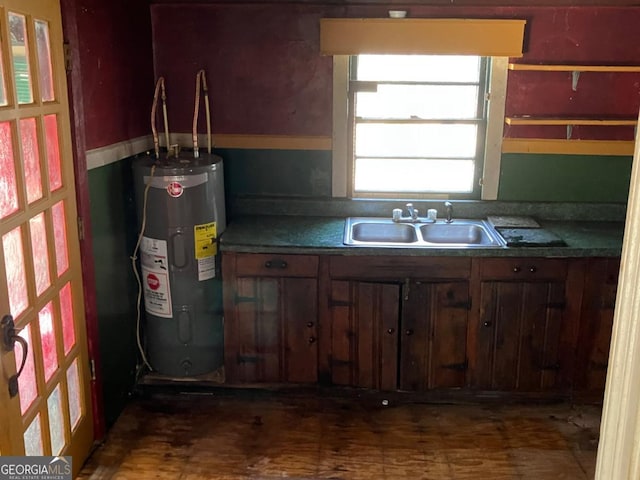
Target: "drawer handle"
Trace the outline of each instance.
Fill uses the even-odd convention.
[[[309,344],[312,344],[316,342],[316,338],[312,336],[308,339]]]
[[[513,268],[513,272],[515,273],[519,273],[521,271],[521,267],[520,266],[516,266]]]
[[[313,322],[309,322],[305,325],[309,328],[312,328],[314,324]]]
[[[393,328],[388,328],[387,331],[388,334],[391,335],[395,333],[395,329]]]
[[[414,331],[411,329],[407,329],[405,332],[406,335],[409,336],[413,335]]]
[[[537,270],[538,269],[534,266],[531,266],[529,270],[531,273],[535,273]]]
[[[492,326],[492,322],[490,321],[486,321],[482,324],[486,327],[488,327]]]
[[[283,269],[287,268],[288,265],[286,261],[282,260],[270,260],[265,262],[265,267],[268,268]]]

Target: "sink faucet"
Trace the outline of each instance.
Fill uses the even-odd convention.
[[[392,220],[395,222],[410,222],[414,223],[419,222],[419,213],[418,209],[414,208],[412,203],[407,203],[406,206],[409,216],[405,218],[402,214],[402,209],[398,208],[393,210],[392,215]]]
[[[451,202],[447,201],[443,204],[446,210],[446,223],[451,223],[453,220],[453,206]]]

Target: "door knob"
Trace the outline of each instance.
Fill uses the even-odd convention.
[[[407,329],[405,332],[405,334],[408,336],[410,336],[415,332],[411,329]]]
[[[315,343],[316,339],[315,337],[311,336],[308,340],[309,344],[311,344]]]
[[[392,335],[395,331],[395,329],[393,328],[388,328],[387,331],[388,334]]]
[[[0,327],[2,331],[2,338],[3,348],[7,351],[13,351],[16,342],[20,343],[22,347],[22,360],[19,368],[16,374],[11,376],[8,380],[9,394],[11,398],[15,397],[19,391],[18,379],[24,369],[28,355],[28,344],[26,340],[19,336],[15,328],[13,317],[10,315],[5,315],[0,322]]]

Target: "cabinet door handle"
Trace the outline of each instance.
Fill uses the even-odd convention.
[[[535,273],[537,270],[538,269],[534,266],[531,266],[529,270],[531,273]]]
[[[395,329],[393,328],[388,328],[387,331],[388,334],[391,335],[395,333]]]
[[[316,342],[316,338],[312,336],[308,339],[309,344],[312,344]]]
[[[305,325],[309,328],[312,328],[314,324],[313,322],[309,322]]]
[[[516,266],[513,268],[513,272],[515,273],[519,273],[521,271],[521,267],[520,266]]]
[[[264,266],[267,268],[283,269],[287,268],[288,265],[286,261],[282,260],[270,260],[265,262]]]
[[[411,329],[407,329],[405,332],[406,335],[409,336],[413,335],[414,331]]]
[[[488,327],[492,326],[492,322],[490,321],[486,321],[482,324],[486,327]]]

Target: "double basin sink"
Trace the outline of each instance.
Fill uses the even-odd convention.
[[[362,246],[437,248],[502,248],[506,245],[504,240],[487,221],[479,219],[455,219],[449,223],[440,219],[435,222],[398,223],[390,219],[369,217],[351,217],[346,220],[344,239],[345,245]]]

